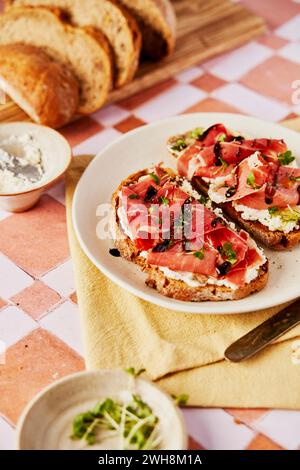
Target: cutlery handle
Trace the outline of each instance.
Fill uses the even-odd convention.
[[[300,323],[300,299],[296,301],[296,302],[270,318],[261,324],[239,339],[227,348],[224,354],[225,358],[232,362],[239,362],[251,357],[298,324]]]

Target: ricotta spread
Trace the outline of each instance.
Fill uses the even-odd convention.
[[[22,134],[20,135],[13,135],[1,140],[0,145],[0,194],[12,194],[22,192],[31,189],[40,184],[45,177],[42,152],[35,137],[30,134]]]
[[[294,230],[299,228],[299,223],[297,219],[291,217],[291,220],[287,220],[287,217],[283,218],[281,214],[283,211],[278,210],[275,214],[270,214],[268,210],[259,210],[255,209],[233,202],[233,206],[237,211],[241,213],[241,217],[245,220],[253,221],[257,221],[268,228],[271,231],[281,231],[286,234]],[[300,217],[300,206],[296,206],[295,211],[299,212],[299,219]],[[284,209],[284,210],[286,214],[286,209]],[[290,210],[293,211],[293,209]]]

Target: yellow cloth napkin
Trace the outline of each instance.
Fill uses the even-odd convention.
[[[131,366],[137,368],[145,368],[149,377],[157,382],[167,391],[174,394],[188,393],[190,405],[213,407],[261,407],[300,408],[300,367],[291,363],[291,339],[300,336],[300,326],[285,335],[280,341],[252,359],[240,364],[234,364],[224,361],[223,356],[225,348],[239,337],[284,307],[280,306],[264,311],[234,315],[196,315],[176,312],[150,304],[132,295],[112,282],[96,269],[82,251],[77,240],[72,226],[71,215],[72,198],[76,184],[83,171],[91,160],[90,156],[75,157],[67,176],[66,198],[68,227],[71,250],[74,265],[78,299],[83,333],[87,368],[123,368]]]

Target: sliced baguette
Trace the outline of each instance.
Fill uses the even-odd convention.
[[[137,20],[142,33],[142,47],[144,55],[152,59],[157,60],[169,55],[173,52],[175,46],[176,34],[176,16],[172,5],[169,0],[119,0],[121,4],[123,4]]]
[[[276,251],[281,251],[291,249],[300,242],[300,229],[296,229],[286,234],[283,232],[278,230],[274,231],[269,230],[266,226],[257,221],[244,220],[241,215],[241,213],[236,210],[230,202],[224,203],[217,204],[229,217],[242,228],[246,230],[252,237],[265,246]],[[167,143],[168,150],[173,157],[178,158],[186,149],[179,151],[173,149],[174,144],[183,138],[187,142],[188,146],[194,143],[196,140],[190,137],[190,132],[170,137]],[[200,177],[193,177],[191,183],[195,188],[206,195],[208,195],[209,185]]]
[[[234,290],[226,286],[218,286],[211,284],[198,287],[192,287],[180,280],[176,280],[169,278],[157,267],[148,265],[144,257],[140,256],[140,253],[131,239],[125,235],[121,227],[118,215],[119,202],[119,194],[123,187],[138,181],[139,178],[150,172],[146,169],[133,174],[121,183],[112,196],[112,208],[113,206],[111,225],[111,230],[113,234],[115,246],[119,251],[122,257],[129,261],[139,265],[147,275],[146,284],[150,287],[154,288],[163,295],[179,300],[196,302],[203,301],[212,301],[237,300],[245,297],[264,288],[268,280],[269,270],[268,261],[260,267],[257,277],[249,283],[238,289]],[[170,169],[170,176],[174,176],[174,172]]]
[[[77,110],[78,104],[78,83],[70,70],[64,67],[51,58],[39,48],[32,46],[21,44],[11,44],[13,45],[0,46],[0,88],[4,91],[37,123],[55,128],[61,127],[69,122]]]
[[[141,34],[136,21],[125,9],[114,0],[9,0],[5,3],[8,10],[9,6],[43,6],[61,8],[73,25],[82,27],[91,26],[101,31],[108,40],[114,56],[115,64],[115,86],[120,87],[129,82],[133,78],[138,66],[141,47]]]
[[[0,17],[0,44],[5,45],[13,43],[22,43],[43,48],[48,55],[70,69],[78,81],[80,89],[79,107],[77,111],[81,114],[92,113],[102,106],[106,99],[112,84],[112,69],[111,58],[107,42],[101,33],[91,28],[84,29],[71,26],[62,21],[58,10],[53,11],[45,8],[17,7],[9,10]]]

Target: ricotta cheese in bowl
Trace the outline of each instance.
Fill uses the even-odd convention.
[[[0,194],[7,194],[25,191],[32,188],[36,185],[42,183],[46,176],[44,167],[42,151],[36,138],[32,134],[27,133],[19,135],[12,135],[0,141]]]
[[[71,150],[69,145],[65,138],[56,131],[47,127],[35,124],[23,122],[17,123],[0,124],[0,209],[12,212],[21,212],[30,208],[36,203],[44,190],[55,183],[66,171],[71,161]]]

